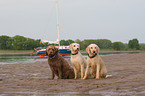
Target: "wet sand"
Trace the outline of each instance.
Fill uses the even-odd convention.
[[[33,96],[53,96],[69,96],[67,95],[76,96],[86,96],[90,95],[99,96],[144,96],[145,94],[145,53],[140,53],[136,54],[129,54],[117,55],[101,56],[104,61],[108,71],[109,72],[107,73],[112,75],[112,77],[98,80],[92,79],[83,80],[79,79],[75,80],[73,79],[59,80],[56,78],[53,80],[51,80],[51,71],[48,64],[47,65],[47,61],[38,61],[34,63],[16,64],[0,64],[0,96]]]

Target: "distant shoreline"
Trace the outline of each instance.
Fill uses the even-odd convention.
[[[0,50],[0,55],[5,55],[18,54],[32,54],[33,52],[33,50]]]
[[[145,50],[141,51],[142,50],[136,50],[134,51],[100,51],[100,53],[123,53],[136,52],[145,52]],[[80,52],[82,53],[86,53],[88,52],[82,51]]]
[[[145,52],[145,50],[141,51],[142,50],[136,50],[134,51],[100,51],[100,53],[125,53],[138,52]],[[34,51],[30,52],[25,52],[21,51],[19,52],[15,51],[17,52],[0,52],[0,55],[5,55],[18,54],[32,54],[33,52]],[[81,53],[85,53],[84,54],[88,52],[84,51],[81,51]],[[34,52],[34,54],[35,54],[35,53]]]

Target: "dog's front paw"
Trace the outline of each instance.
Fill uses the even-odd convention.
[[[86,78],[83,78],[84,81]]]
[[[97,79],[101,79],[98,77],[94,78]]]
[[[77,79],[77,77],[73,78],[76,79]]]
[[[81,79],[83,80],[85,78],[82,77]]]

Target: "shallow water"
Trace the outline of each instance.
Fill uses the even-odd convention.
[[[0,56],[0,64],[10,64],[23,63],[32,63],[38,61],[44,61],[48,58],[42,58],[44,59],[40,58],[38,57],[40,56],[19,56],[13,55],[15,56],[11,55],[4,55]]]
[[[24,63],[33,63],[37,61],[46,61],[47,59],[47,57],[43,58],[39,58],[39,56],[32,56],[25,54],[26,55],[23,54],[15,55],[11,54],[13,55],[0,55],[0,64],[9,64]],[[116,52],[118,53],[100,53],[101,56],[114,55],[123,54],[127,54],[138,53],[140,52],[134,52],[126,53],[122,53]],[[85,56],[83,57],[87,58],[87,54],[86,53],[82,55]],[[70,56],[65,56],[65,58],[70,58]]]

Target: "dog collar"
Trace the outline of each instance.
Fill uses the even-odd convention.
[[[53,56],[48,58],[53,59],[56,57],[57,53]]]
[[[79,53],[77,52],[73,54],[70,55],[75,55]]]
[[[91,56],[90,57],[88,53],[88,56],[89,58],[93,58],[98,54],[96,53],[95,55]]]

